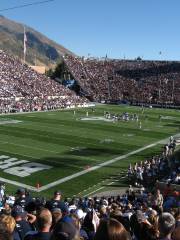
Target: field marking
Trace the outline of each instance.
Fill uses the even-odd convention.
[[[101,187],[83,196],[84,197],[86,197],[104,188],[105,187]]]
[[[15,185],[15,186],[25,188],[29,190],[37,192],[37,188],[26,184],[20,183],[16,181],[7,179],[0,177],[0,181],[10,184]]]
[[[96,104],[95,102],[93,106],[91,105],[87,105],[78,107],[77,105],[77,107],[69,108],[60,108],[48,110],[34,111],[27,112],[23,112],[7,113],[1,113],[0,116],[16,115],[22,115],[31,114],[42,113],[46,113],[50,112],[49,113],[53,112],[57,113],[55,112],[59,113],[57,112],[62,111],[66,112],[71,111],[75,109],[79,110],[83,109],[83,110],[90,107],[91,109],[91,107],[95,107],[95,103]]]
[[[0,180],[17,186],[22,187],[26,186],[26,188],[36,192],[40,192],[56,186],[73,179],[83,175],[90,172],[94,171],[103,167],[109,165],[118,161],[126,158],[140,152],[153,147],[159,144],[160,144],[166,140],[167,141],[169,141],[169,138],[165,138],[167,139],[163,139],[156,142],[140,148],[131,152],[117,157],[105,162],[99,164],[95,166],[91,167],[87,169],[76,173],[60,179],[51,183],[45,185],[39,188],[38,189],[29,185],[24,184],[16,182],[16,181],[9,180],[4,178],[0,178]],[[177,134],[172,137],[180,137],[180,134]]]
[[[90,195],[99,191],[100,190],[105,188],[105,186],[103,186],[99,188],[94,190],[94,191],[91,192],[83,196],[84,197],[90,196]],[[120,180],[119,179],[122,179],[126,177],[120,177],[118,180],[115,180],[107,184],[107,186],[111,186],[112,185],[116,182]],[[81,192],[77,194],[77,196],[81,194],[83,192]],[[92,187],[95,187],[99,184],[97,184]],[[85,191],[89,190],[87,189],[85,190],[83,191]],[[103,182],[104,182],[103,180],[100,184]],[[76,196],[75,194],[74,196]]]
[[[3,150],[2,152],[4,152],[8,154],[8,156],[10,152],[11,153],[15,155],[18,155],[23,157],[27,157],[33,159],[34,161],[39,160],[41,160],[42,162],[42,159],[43,159],[43,162],[47,162],[50,166],[52,162],[55,163],[59,164],[59,161],[55,161],[51,159],[52,160],[45,159],[31,156],[29,155],[21,154],[13,151],[13,152],[8,150],[8,151]],[[80,169],[84,169],[84,166],[79,166],[72,164],[67,164],[67,166],[68,166]],[[5,142],[1,144],[7,144]],[[0,142],[1,143],[1,140]]]
[[[83,196],[84,197],[90,196],[90,195],[99,191],[100,190],[105,188],[105,186],[101,187]],[[115,183],[113,182],[111,182],[106,185],[109,186]],[[119,181],[119,180],[118,179],[118,181]],[[79,194],[78,193],[78,195],[79,195]]]
[[[71,175],[53,182],[43,186],[38,189],[39,192],[46,190],[50,188],[58,185],[68,181],[85,174],[111,164],[123,159],[140,152],[152,147],[153,147],[165,140],[164,138],[163,140],[161,140],[143,147],[133,151],[124,155],[119,156],[110,160],[99,164],[95,166],[91,167],[87,169]],[[170,138],[166,138],[167,142],[169,139]],[[177,133],[176,135],[173,137],[177,136]],[[179,133],[178,135],[179,136]]]

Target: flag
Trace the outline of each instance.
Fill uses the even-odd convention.
[[[25,27],[24,28],[24,61],[25,63],[25,58],[27,49],[26,45],[27,41],[27,39]]]

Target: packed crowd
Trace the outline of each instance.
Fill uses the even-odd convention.
[[[145,189],[139,193],[136,193],[131,185],[124,195],[96,198],[98,197],[88,198],[74,198],[70,200],[66,199],[62,200],[62,192],[56,191],[51,199],[47,201],[41,198],[33,199],[29,193],[22,188],[17,191],[15,200],[11,204],[3,197],[1,201],[2,205],[0,217],[0,239],[3,240],[77,240],[81,239],[88,240],[180,240],[180,208],[179,193],[173,194],[169,192],[164,196],[158,188],[154,192],[150,192]]]
[[[167,183],[169,183],[180,184],[180,166],[179,159],[175,158],[173,154],[175,150],[176,146],[176,141],[171,135],[169,142],[169,143],[165,144],[163,148],[162,154],[154,156],[152,158],[144,160],[139,163],[135,163],[133,167],[130,163],[128,170],[128,177],[131,181],[136,183],[136,185],[141,185],[143,182],[143,186],[147,186],[150,184],[152,187],[156,182],[158,180],[162,180]]]
[[[33,111],[53,109],[72,106],[82,105],[87,102],[87,100],[78,96],[73,92],[51,79],[42,74],[39,74],[25,64],[22,64],[19,60],[14,57],[9,55],[5,51],[0,50],[0,113],[26,111]]]
[[[47,200],[43,197],[33,198],[27,190],[22,188],[18,189],[15,196],[7,196],[4,183],[0,183],[0,203],[1,207],[0,218],[0,240],[84,240],[176,240],[180,240],[180,192],[172,185],[169,179],[166,186],[163,190],[156,182],[159,176],[162,178],[170,172],[174,177],[173,172],[168,169],[174,169],[179,175],[180,169],[179,159],[173,158],[170,151],[167,156],[166,148],[165,147],[162,155],[154,157],[150,160],[135,164],[133,168],[131,167],[136,174],[137,185],[133,186],[131,184],[124,194],[115,196],[103,197],[94,197],[62,198],[62,191],[55,191],[52,199]],[[142,174],[140,169],[145,170]]]
[[[86,95],[97,101],[120,100],[125,100],[133,103],[168,104],[174,104],[178,105],[180,102],[180,94],[179,96],[180,83],[179,79],[180,75],[180,62],[154,61],[146,61],[138,60],[132,61],[128,60],[92,59],[93,58],[88,59],[67,55],[63,57],[66,65],[71,73],[78,82]]]

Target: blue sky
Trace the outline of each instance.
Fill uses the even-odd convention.
[[[32,27],[46,35],[50,38],[61,44],[75,53],[82,56],[87,56],[89,52],[93,56],[102,57],[106,55],[112,58],[125,58],[133,59],[138,56],[148,59],[157,59],[180,60],[180,0],[64,0],[56,0],[53,2],[47,3],[43,5],[33,6],[26,8],[18,9],[0,13],[1,14],[13,20],[23,23]],[[36,2],[38,0],[0,0],[0,9],[26,3]],[[161,50],[162,54],[158,55]]]

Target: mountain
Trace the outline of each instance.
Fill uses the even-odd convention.
[[[42,65],[47,67],[51,67],[61,59],[62,55],[69,54],[75,55],[73,53],[64,47],[49,39],[47,37],[33,29],[25,25],[27,40],[27,53],[26,60],[28,64],[33,65]],[[8,19],[1,15],[0,16],[0,49],[7,51],[11,54],[23,59],[23,52],[24,32],[24,25],[13,21]]]

